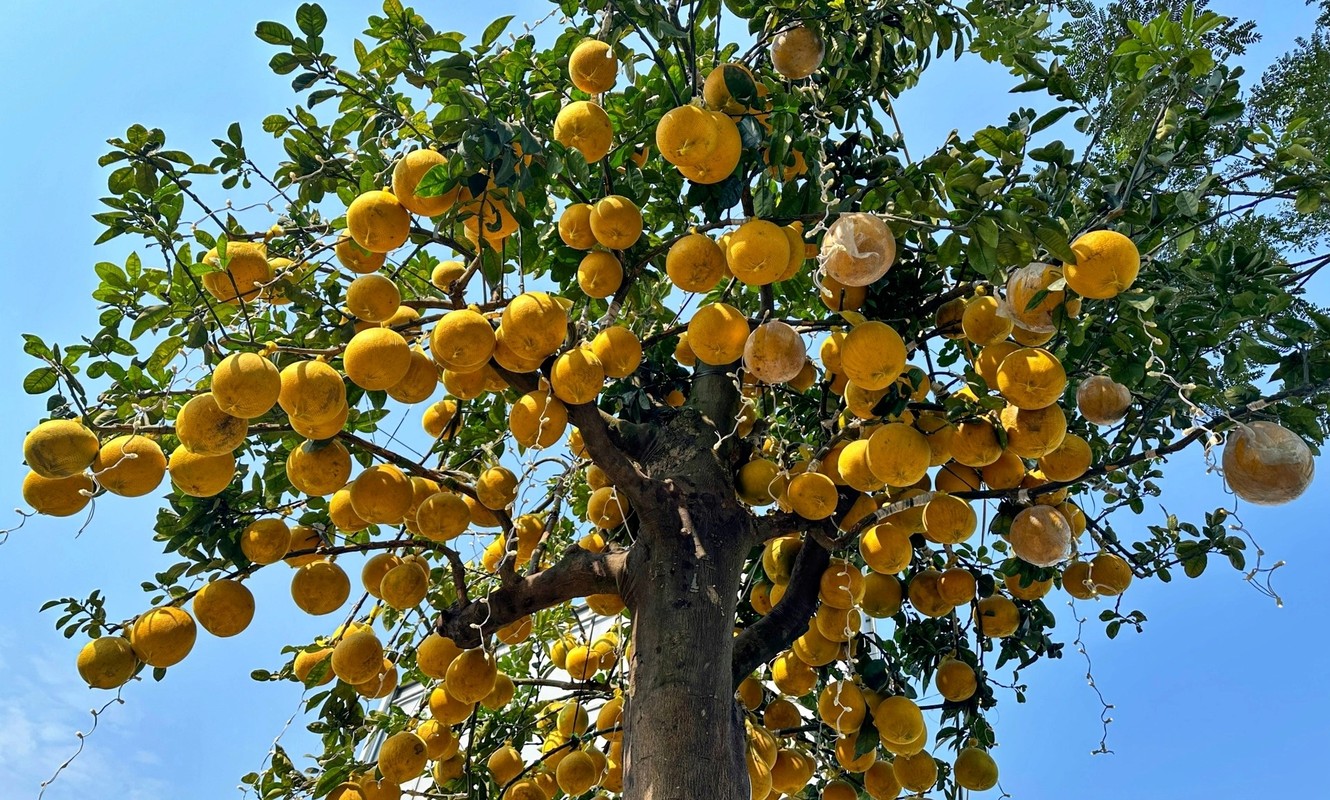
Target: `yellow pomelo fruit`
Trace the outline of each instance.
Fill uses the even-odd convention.
[[[981,348],[974,360],[974,368],[990,389],[998,388],[998,370],[1004,359],[1013,353],[1021,349],[1015,342],[1001,341]]]
[[[962,702],[972,697],[977,690],[977,677],[972,667],[967,663],[951,658],[944,658],[938,668],[935,678],[935,685],[939,693],[949,702]]]
[[[399,402],[411,405],[426,401],[436,391],[440,382],[440,369],[434,360],[422,350],[418,348],[411,348],[407,373],[396,383],[387,388],[388,395]]]
[[[291,483],[298,491],[311,496],[326,496],[345,486],[350,476],[351,468],[350,454],[342,443],[336,440],[318,441],[307,440],[293,449],[287,459],[286,474]]]
[[[1239,424],[1228,432],[1222,456],[1224,479],[1239,498],[1258,505],[1275,505],[1288,502],[1300,496],[1311,483],[1314,476],[1314,461],[1309,448],[1299,435],[1273,422],[1258,421],[1248,424]]]
[[[618,290],[623,280],[623,269],[621,263],[612,253],[604,251],[592,251],[582,258],[578,268],[577,275],[578,285],[587,296],[596,299],[608,298]]]
[[[1090,446],[1085,439],[1077,435],[1068,433],[1059,446],[1039,459],[1039,468],[1050,481],[1073,481],[1079,479],[1090,468],[1093,456]]]
[[[550,381],[554,395],[567,404],[576,405],[593,402],[604,386],[605,376],[604,366],[590,347],[576,347],[565,352],[555,359],[550,371]]]
[[[312,527],[298,525],[291,528],[290,533],[290,543],[287,555],[283,560],[289,566],[296,568],[322,560],[324,556],[316,551],[324,547],[326,543],[318,530]],[[304,553],[306,554],[292,557],[291,553]]]
[[[998,780],[998,769],[992,757],[985,751],[976,747],[965,747],[958,754],[954,762],[953,777],[958,787],[973,791],[985,791],[994,787]]]
[[[795,795],[802,791],[811,780],[816,768],[815,760],[799,751],[786,748],[782,748],[778,753],[776,762],[772,767],[772,786],[774,791],[780,794]],[[793,725],[779,727],[799,727],[797,722]]]
[[[349,405],[343,405],[336,415],[323,421],[312,422],[295,417],[289,418],[292,430],[307,439],[314,441],[320,441],[333,438],[345,427],[349,419],[350,409]]]
[[[944,414],[937,412],[921,412],[916,416],[915,427],[923,433],[928,441],[930,449],[930,466],[940,466],[948,463],[951,459],[951,442],[955,432],[955,426],[949,422]]]
[[[855,326],[839,344],[839,369],[857,386],[867,390],[884,390],[893,384],[906,367],[906,349],[904,341],[894,329],[882,322],[872,321]]]
[[[231,453],[243,443],[248,432],[248,420],[229,415],[222,410],[211,392],[207,392],[192,397],[180,410],[176,420],[175,432],[183,447],[190,452],[202,456],[215,456]]]
[[[1013,325],[1011,320],[999,315],[1000,303],[995,297],[985,295],[974,298],[966,304],[961,322],[965,337],[980,347],[994,344],[1007,338],[1011,333]]]
[[[485,761],[485,768],[489,768],[489,773],[502,788],[505,783],[511,783],[525,766],[521,760],[521,752],[511,745],[505,743],[503,747],[496,748]]]
[[[141,435],[128,434],[110,439],[102,445],[92,464],[92,471],[97,482],[110,493],[126,497],[136,497],[145,495],[155,490],[160,484],[166,472],[166,458],[158,443]]]
[[[896,577],[874,571],[866,575],[864,581],[864,594],[861,606],[864,614],[875,619],[880,619],[893,616],[900,611],[903,598],[903,587]]]
[[[431,332],[430,346],[432,357],[442,367],[461,372],[474,372],[488,362],[494,350],[496,342],[494,330],[489,321],[478,312],[470,309],[458,309],[445,314]]]
[[[923,521],[926,537],[931,541],[942,544],[959,544],[970,538],[977,526],[977,515],[970,503],[962,499],[946,494],[937,494],[924,506]],[[954,601],[951,605],[960,605]]]
[[[1132,398],[1130,390],[1125,386],[1114,381],[1107,376],[1095,375],[1086,379],[1078,386],[1076,395],[1077,407],[1083,417],[1090,422],[1097,425],[1112,425],[1122,420],[1131,404]]]
[[[866,772],[876,761],[876,748],[870,749],[862,755],[856,757],[859,735],[856,733],[839,737],[835,743],[834,750],[836,761],[846,772],[857,774]]]
[[[845,484],[861,492],[876,492],[886,486],[871,469],[868,453],[871,443],[866,439],[858,439],[845,444],[844,448],[840,450],[836,465]]]
[[[364,683],[374,678],[382,668],[384,653],[382,645],[370,627],[364,626],[346,633],[333,648],[331,658],[331,672],[347,683],[353,685]]]
[[[440,263],[434,267],[431,273],[430,281],[433,286],[441,291],[447,292],[455,281],[460,280],[466,271],[466,265],[459,261],[449,260]]]
[[[238,581],[229,579],[219,579],[207,583],[199,589],[193,600],[193,611],[199,625],[214,636],[227,637],[236,635],[246,629],[252,620],[255,609],[254,597],[248,588]]]
[[[695,165],[679,165],[678,169],[683,176],[693,182],[706,185],[720,183],[733,174],[742,156],[743,148],[741,135],[735,122],[725,115],[717,112],[707,112],[712,117],[716,133],[715,147]]]
[[[406,210],[422,216],[433,217],[448,213],[456,204],[462,189],[460,185],[438,196],[429,197],[417,195],[418,184],[433,167],[447,164],[447,158],[436,150],[422,149],[407,154],[395,164],[392,175],[392,193]]]
[[[414,563],[403,563],[389,570],[383,577],[379,586],[379,592],[385,604],[397,610],[406,610],[416,607],[426,596],[429,585],[428,575]]]
[[[731,273],[743,283],[754,286],[763,286],[773,282],[786,271],[790,258],[790,246],[783,229],[768,220],[754,219],[742,224],[731,234],[726,252],[726,261]]]
[[[855,787],[851,784],[843,780],[837,779],[827,782],[823,787],[820,794],[820,800],[857,800],[858,793]]]
[[[895,776],[892,763],[885,761],[876,761],[864,774],[864,790],[872,800],[895,800],[901,792],[901,787]]]
[[[978,490],[982,484],[981,474],[979,470],[959,464],[954,461],[949,461],[934,475],[934,484],[937,491],[950,493],[974,491]]]
[[[386,738],[379,749],[377,762],[384,779],[394,784],[404,784],[417,778],[424,772],[428,759],[428,752],[425,742],[413,732],[401,731]]]
[[[866,564],[874,572],[886,575],[894,575],[906,570],[914,556],[909,531],[890,521],[870,526],[860,535],[859,544],[860,553]]]
[[[507,189],[491,189],[483,193],[479,198],[466,201],[461,207],[461,212],[464,216],[463,223],[467,239],[478,245],[482,242],[495,250],[501,249],[506,238],[518,230],[519,224],[507,203]]]
[[[772,384],[788,382],[796,377],[802,370],[807,358],[806,346],[801,336],[790,325],[775,319],[758,326],[749,335],[743,351],[743,363],[746,371],[762,382]]]
[[[136,658],[149,666],[162,668],[169,667],[183,660],[193,648],[197,635],[196,621],[184,609],[174,606],[164,606],[149,610],[135,620],[130,630],[130,638]]]
[[[1036,336],[1047,334],[1051,336],[1056,330],[1054,322],[1054,311],[1065,300],[1065,292],[1058,290],[1049,291],[1050,286],[1063,276],[1058,268],[1048,264],[1036,262],[1010,272],[1008,277],[1002,313],[1014,322],[1013,335],[1019,331]],[[1034,300],[1042,292],[1042,299]]]
[[[943,599],[938,589],[938,582],[941,576],[940,572],[930,568],[915,574],[910,580],[907,592],[910,602],[918,612],[926,616],[934,618],[942,617],[951,613],[954,607]]]
[[[1013,554],[1030,564],[1042,567],[1050,567],[1065,560],[1070,554],[1072,538],[1071,529],[1064,516],[1051,506],[1037,505],[1021,511],[1013,520],[1007,537]]]
[[[404,378],[411,365],[411,349],[403,336],[395,331],[384,328],[369,328],[354,335],[343,353],[344,367],[348,378],[358,386],[368,391],[386,390]]]
[[[589,250],[597,244],[596,238],[590,226],[591,205],[586,203],[572,203],[567,206],[561,215],[558,222],[558,230],[561,240],[570,247],[577,250]]]
[[[426,433],[433,439],[450,438],[449,428],[458,411],[457,403],[453,400],[446,398],[432,404],[427,408],[422,416],[422,426]]]
[[[1019,487],[1026,476],[1026,465],[1020,456],[1010,451],[1003,451],[995,461],[983,467],[980,473],[984,483],[991,489],[1010,489]]]
[[[937,763],[929,752],[920,750],[917,754],[897,756],[893,762],[893,772],[900,786],[907,792],[920,793],[927,791],[933,787],[937,780],[938,772]]]
[[[1063,269],[1067,285],[1073,290],[1084,297],[1096,299],[1109,299],[1130,287],[1135,281],[1140,269],[1140,254],[1134,242],[1129,238],[1115,231],[1097,230],[1080,236],[1070,245],[1076,257],[1076,264],[1065,264]]]
[[[808,663],[799,658],[793,651],[786,651],[773,660],[772,669],[772,680],[782,694],[793,697],[802,697],[811,692],[817,682],[817,674]]]
[[[1007,355],[1001,362],[996,373],[996,386],[1005,399],[1016,407],[1029,410],[1044,408],[1058,401],[1065,391],[1067,383],[1066,373],[1060,361],[1046,350],[1039,348],[1020,348]]]
[[[866,298],[867,288],[848,286],[827,275],[822,278],[819,292],[821,300],[828,309],[834,312],[856,310],[861,307]]]
[[[1073,561],[1064,568],[1061,578],[1064,590],[1075,599],[1087,600],[1097,597],[1095,582],[1090,579],[1090,561]]]
[[[556,769],[556,777],[559,788],[569,797],[576,797],[589,791],[598,782],[599,774],[594,761],[585,751],[577,750],[569,754],[560,761]]]
[[[339,236],[334,248],[334,254],[340,264],[356,274],[367,274],[375,272],[383,266],[386,260],[386,254],[368,251],[357,243],[347,232],[343,231]]]
[[[410,214],[392,193],[373,189],[356,197],[347,209],[346,221],[348,233],[360,247],[373,253],[386,253],[403,245],[409,237],[411,224]]]
[[[1052,579],[1033,580],[1027,585],[1022,585],[1023,577],[1019,575],[1009,575],[1004,578],[1004,585],[1007,591],[1013,598],[1028,601],[1037,600],[1045,596],[1052,587]]]
[[[875,428],[869,439],[868,462],[873,473],[888,486],[897,487],[911,486],[927,475],[931,454],[927,438],[920,432],[902,423],[891,423]]]
[[[844,559],[832,558],[820,577],[819,596],[823,603],[841,609],[847,609],[859,603],[862,599],[864,590],[863,575],[859,568]]]
[[[276,405],[281,391],[281,380],[279,372],[269,359],[256,353],[243,352],[231,354],[218,363],[212,374],[211,392],[219,408],[229,416],[250,419],[262,416]]]
[[[820,473],[803,473],[791,479],[786,488],[785,501],[794,512],[805,519],[818,520],[831,517],[835,511],[838,500],[838,494],[834,483],[830,478]]]
[[[470,513],[462,497],[452,492],[439,492],[426,499],[416,512],[416,528],[420,535],[433,541],[444,542],[451,540],[466,530],[470,523]]]
[[[26,435],[23,445],[24,459],[31,470],[41,477],[52,479],[69,477],[78,474],[91,465],[98,455],[99,443],[96,435],[79,421],[62,419],[42,422]]]
[[[501,321],[501,342],[515,354],[524,359],[543,359],[557,350],[562,346],[567,335],[568,320],[567,311],[559,299],[544,292],[528,292],[514,297],[503,310]]]
[[[806,78],[814,73],[821,64],[825,49],[820,35],[812,28],[802,25],[798,25],[778,33],[772,40],[770,51],[772,66],[777,72],[788,79],[795,80]]]
[[[844,286],[865,287],[882,278],[894,264],[897,249],[895,239],[890,229],[880,217],[867,213],[842,214],[824,235],[818,262],[826,274]]]
[[[749,321],[737,308],[725,303],[710,303],[699,308],[688,324],[688,344],[694,354],[704,363],[717,366],[727,365],[740,359],[749,335]]]
[[[661,117],[655,132],[655,143],[666,161],[678,167],[695,167],[710,157],[717,147],[719,134],[716,118],[698,106],[686,105],[669,110]]]
[[[45,478],[31,471],[25,476],[22,486],[22,495],[25,502],[40,514],[61,517],[69,516],[77,513],[87,506],[95,489],[95,485],[91,477],[84,474],[77,474],[62,478]]]
[[[85,643],[78,655],[76,664],[79,675],[91,688],[104,689],[112,689],[120,687],[131,678],[138,665],[138,661],[132,645],[128,639],[120,636],[104,636]]]
[[[445,678],[448,667],[452,662],[462,651],[452,640],[437,633],[432,632],[417,645],[416,652],[417,666],[425,675],[436,680]],[[439,720],[448,724],[445,720]]]
[[[320,361],[304,361],[288,365],[280,372],[281,386],[278,402],[285,413],[293,420],[300,420],[308,424],[318,424],[337,418],[347,408],[346,388],[341,375],[327,363]]]
[[[955,340],[965,338],[962,324],[963,314],[967,304],[963,298],[957,297],[943,304],[935,313],[935,325],[944,338]]]
[[[967,604],[975,598],[977,591],[977,582],[972,573],[965,569],[959,568],[943,570],[937,581],[937,589],[940,599],[947,604],[954,606],[959,606]]]
[[[284,521],[274,518],[253,520],[242,532],[239,544],[245,557],[256,564],[264,565],[274,563],[282,559],[290,549],[291,539],[291,531]]]
[[[398,673],[394,664],[387,659],[383,659],[381,670],[371,679],[363,683],[352,685],[353,690],[363,698],[372,699],[384,698],[390,695],[396,690],[398,683]]]
[[[524,447],[544,449],[553,446],[560,441],[567,426],[568,418],[567,410],[561,401],[546,392],[534,391],[522,396],[511,408],[509,418],[509,428],[517,442]]]
[[[518,477],[510,470],[501,466],[488,468],[476,479],[475,486],[476,498],[487,508],[494,510],[500,510],[508,508],[516,500]]]
[[[978,619],[981,631],[984,636],[992,638],[1003,638],[1014,634],[1020,625],[1020,611],[1011,600],[1001,595],[993,595],[978,601]]]
[[[1116,596],[1122,594],[1132,581],[1133,575],[1131,567],[1125,560],[1114,554],[1102,553],[1091,560],[1088,574],[1088,578],[1097,594],[1107,596]]]
[[[611,119],[601,107],[589,101],[573,101],[564,106],[556,117],[553,132],[554,139],[565,147],[578,150],[589,164],[597,162],[607,155],[612,145],[613,133]]]
[[[307,613],[313,615],[322,615],[334,612],[347,601],[350,591],[350,581],[344,570],[330,561],[320,560],[299,567],[294,573],[291,584],[291,595],[297,606]]]
[[[895,695],[883,699],[874,710],[874,721],[883,740],[900,745],[908,744],[916,739],[924,729],[924,721],[922,713],[917,705],[907,697]]]
[[[448,759],[437,761],[431,769],[431,776],[438,785],[443,786],[462,776],[466,766],[466,759],[460,751]]]
[[[346,299],[347,310],[360,320],[378,323],[387,320],[397,312],[402,300],[400,291],[395,283],[384,275],[375,273],[360,276],[351,282],[347,288]]]
[[[596,490],[592,493],[587,503],[587,519],[599,529],[612,529],[622,524],[629,508],[628,501],[619,495],[613,487],[606,486]]]
[[[588,346],[601,363],[607,378],[624,378],[634,374],[642,360],[643,352],[640,340],[630,329],[620,325],[611,325],[599,332]]]
[[[789,245],[790,258],[785,269],[777,279],[779,281],[789,280],[800,273],[806,260],[810,248],[816,253],[816,248],[812,245],[805,243],[803,239],[803,222],[796,221],[781,228]]]
[[[350,499],[356,514],[371,524],[400,524],[411,506],[413,498],[413,487],[409,478],[397,467],[387,464],[378,464],[365,469],[350,485]]]
[[[608,43],[596,40],[586,40],[577,45],[569,56],[569,78],[576,88],[589,94],[599,94],[610,91],[616,82],[618,63],[612,48]]]
[[[703,96],[706,106],[712,110],[732,115],[746,114],[750,109],[735,97],[752,97],[758,93],[753,75],[745,65],[737,63],[726,63],[718,66],[709,73],[704,81]]]
[[[819,695],[817,705],[818,714],[822,721],[834,730],[842,734],[857,731],[863,723],[867,710],[863,695],[858,686],[848,681],[833,681],[826,686]]]
[[[787,584],[790,579],[795,561],[802,547],[802,541],[799,535],[794,534],[773,538],[764,545],[762,557],[763,570],[769,580],[777,584]]]
[[[217,300],[224,303],[250,302],[258,298],[264,285],[273,279],[273,269],[267,258],[266,247],[259,243],[236,241],[227,243],[226,248],[227,265],[222,269],[222,259],[216,247],[204,254],[202,262],[219,269],[205,274],[200,278],[204,289]]]
[[[629,249],[642,236],[643,222],[641,212],[631,200],[620,195],[611,195],[601,199],[594,204],[589,218],[590,227],[597,241],[607,249],[620,251]]]
[[[382,599],[381,585],[384,577],[390,571],[403,564],[402,558],[392,553],[378,553],[367,560],[361,571],[361,583],[368,594],[377,599]]]
[[[449,695],[463,703],[474,703],[480,701],[492,691],[497,678],[497,666],[493,656],[482,648],[475,648],[463,652],[456,657],[448,667],[445,680]]]
[[[727,267],[725,254],[716,242],[704,234],[694,232],[681,237],[670,248],[666,257],[666,272],[672,282],[684,292],[708,292],[726,273]]]
[[[1066,436],[1066,418],[1061,408],[1057,404],[1034,410],[1020,409],[1014,406],[1008,406],[1001,411],[1000,420],[1007,435],[1007,449],[1023,458],[1039,458],[1056,449]]]

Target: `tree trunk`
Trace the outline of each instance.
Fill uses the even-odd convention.
[[[742,570],[752,538],[751,518],[735,497],[730,470],[708,446],[715,441],[715,429],[691,408],[665,425],[643,455],[643,469],[661,484],[652,501],[637,509],[640,523],[629,566],[629,582],[625,598],[634,615],[629,687],[625,708],[624,762],[625,800],[750,800],[743,717],[735,698],[731,671],[734,648],[733,626]]]

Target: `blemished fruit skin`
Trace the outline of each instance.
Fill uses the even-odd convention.
[[[351,236],[359,246],[373,253],[387,253],[403,245],[409,237],[411,222],[410,214],[394,195],[386,191],[372,190],[357,197],[348,207],[346,216],[347,228]]]
[[[81,677],[91,688],[106,689],[118,688],[130,679],[138,665],[132,644],[127,638],[116,636],[105,636],[90,641],[81,649],[77,659],[77,669]]]
[[[173,606],[164,606],[148,610],[136,620],[130,630],[130,639],[136,657],[145,664],[154,667],[170,667],[184,659],[192,649],[197,636],[195,620],[183,609]]]
[[[96,435],[78,420],[51,420],[40,424],[26,435],[23,445],[24,459],[32,471],[43,478],[54,479],[75,475],[91,465],[98,454],[99,443]]]
[[[1140,271],[1140,254],[1134,242],[1123,234],[1107,230],[1098,230],[1084,234],[1072,243],[1071,247],[1077,262],[1064,265],[1064,274],[1067,284],[1072,290],[1085,297],[1095,299],[1108,299],[1131,287]]]
[[[91,500],[91,495],[95,488],[92,478],[84,474],[76,474],[62,478],[46,478],[31,471],[25,476],[22,486],[22,494],[25,502],[40,514],[61,517],[70,516],[84,509]]]

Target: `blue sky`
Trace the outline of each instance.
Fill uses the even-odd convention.
[[[1321,783],[1321,741],[1330,704],[1320,676],[1324,657],[1322,564],[1330,563],[1330,542],[1324,532],[1330,506],[1325,464],[1315,486],[1295,505],[1271,510],[1244,509],[1242,517],[1272,560],[1287,561],[1275,578],[1286,607],[1279,609],[1217,563],[1200,580],[1133,585],[1123,605],[1149,615],[1146,633],[1105,641],[1095,604],[1081,604],[1097,685],[1114,705],[1108,756],[1089,756],[1099,741],[1099,706],[1076,650],[1025,672],[1029,701],[1023,706],[1006,697],[992,716],[1001,745],[995,753],[1006,789],[1019,798],[1222,797],[1303,790]],[[36,364],[21,352],[20,331],[68,342],[95,325],[94,262],[123,260],[128,243],[92,248],[105,174],[95,165],[108,139],[135,122],[164,128],[172,145],[205,158],[230,121],[241,121],[254,155],[262,156],[260,119],[293,103],[287,80],[266,68],[272,49],[251,36],[255,22],[296,6],[244,0],[207,6],[133,1],[52,9],[49,3],[11,0],[4,5],[11,36],[1,54],[10,124],[0,127],[0,216],[6,236],[10,304],[0,323],[0,370],[9,398],[0,429],[0,449],[11,454],[0,469],[0,509],[20,506],[21,437],[44,412],[43,401],[22,394],[18,382]],[[282,644],[307,641],[328,623],[295,613],[287,596],[287,575],[272,570],[252,581],[260,611],[252,628],[231,641],[202,636],[192,656],[159,684],[134,683],[47,798],[118,797],[134,800],[229,796],[239,776],[260,766],[268,745],[299,705],[293,685],[252,682],[250,670],[279,666]],[[0,782],[6,796],[27,797],[77,746],[75,731],[89,730],[87,710],[109,699],[82,686],[72,666],[80,641],[65,641],[36,609],[47,599],[105,588],[117,617],[141,611],[140,581],[170,563],[150,537],[157,501],[150,497],[101,503],[94,523],[78,537],[74,520],[32,519],[0,549],[0,672]],[[966,131],[1003,121],[1016,103],[1006,92],[1010,77],[969,57],[960,66],[941,61],[897,106],[915,152],[926,151],[954,127]],[[1256,72],[1310,29],[1313,13],[1299,2],[1253,3],[1216,0],[1220,13],[1255,14],[1265,38],[1244,60]],[[1221,499],[1221,483],[1194,454],[1173,461],[1163,506],[1193,519]],[[440,27],[476,33],[500,11],[534,21],[550,7],[543,2],[507,0],[500,4],[427,4],[420,7]],[[373,4],[329,3],[328,46],[343,54]],[[1156,506],[1139,519],[1121,521],[1127,531],[1163,517]],[[1072,616],[1059,608],[1062,639],[1071,640]],[[303,753],[298,723],[283,741]]]

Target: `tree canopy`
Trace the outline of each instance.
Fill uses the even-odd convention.
[[[154,534],[175,563],[143,581],[146,601],[93,595],[51,601],[64,635],[88,640],[76,666],[90,686],[114,691],[136,677],[169,678],[201,635],[234,636],[263,614],[243,582],[257,571],[290,569],[293,605],[329,621],[326,637],[292,645],[261,679],[302,684],[324,750],[306,767],[277,747],[265,771],[243,777],[263,797],[508,797],[888,797],[989,791],[999,779],[990,711],[1027,690],[994,677],[1063,654],[1052,597],[1095,603],[1110,638],[1147,620],[1129,601],[1133,581],[1197,577],[1216,560],[1257,578],[1266,572],[1238,516],[1242,503],[1289,503],[1309,486],[1330,419],[1330,314],[1307,296],[1321,269],[1327,181],[1323,26],[1267,74],[1249,99],[1229,58],[1251,42],[1252,28],[1190,3],[900,3],[883,0],[563,0],[527,26],[502,16],[472,40],[389,0],[345,53],[324,42],[327,14],[313,2],[255,28],[298,98],[289,110],[229,127],[206,156],[171,148],[166,131],[137,124],[109,142],[101,242],[133,238],[133,255],[97,264],[99,317],[79,342],[58,344],[29,333],[23,350],[41,362],[22,382],[49,410],[24,443],[24,498],[38,513],[74,517],[94,505],[147,494],[162,499]],[[905,141],[893,103],[939,58],[980,58],[1009,69],[1019,104],[1003,124],[953,135],[932,150]],[[1169,455],[1199,448],[1233,491],[1200,520],[1152,515]],[[246,150],[258,134],[280,141],[283,161],[261,165]],[[424,687],[416,705],[378,703],[411,683]]]

